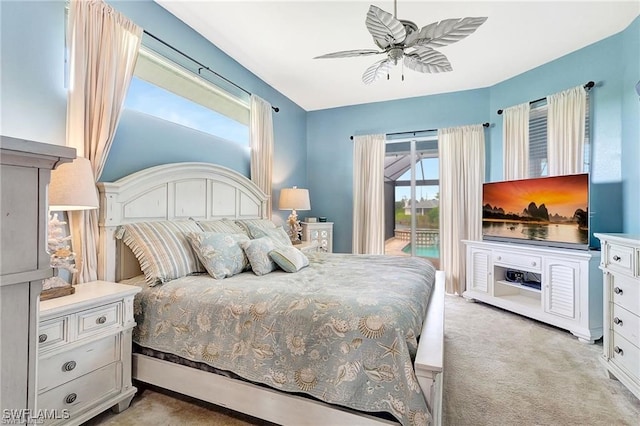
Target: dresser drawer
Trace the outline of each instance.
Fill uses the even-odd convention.
[[[61,318],[56,318],[52,320],[44,321],[39,324],[38,339],[39,343],[39,347],[41,350],[62,344],[67,341],[67,333],[68,321],[66,316]]]
[[[120,303],[115,303],[103,306],[93,309],[79,312],[77,315],[77,332],[78,338],[83,338],[87,336],[101,332],[106,329],[118,327],[120,322]]]
[[[606,267],[633,275],[634,253],[634,248],[618,244],[607,243],[606,252],[605,265]]]
[[[79,347],[73,350],[57,354],[53,356],[45,358],[40,358],[38,366],[38,392],[43,392],[81,376],[118,360],[120,355],[119,336],[115,335]]]
[[[520,267],[528,271],[542,271],[542,258],[537,256],[523,255],[523,254],[494,251],[493,258],[494,263],[501,264],[514,268]]]
[[[85,406],[89,404],[94,404],[118,392],[121,388],[121,379],[118,372],[120,368],[120,363],[114,363],[100,369],[80,377],[74,381],[68,382],[58,387],[43,393],[38,396],[38,407],[50,410],[69,410],[71,417]]]
[[[640,314],[640,285],[637,280],[621,275],[615,274],[617,275],[611,275],[611,300],[616,304],[635,314]]]
[[[610,324],[610,328],[628,340],[636,346],[640,348],[640,317],[615,304],[612,304],[612,319]]]
[[[640,349],[627,340],[615,331],[612,334],[612,361],[625,370],[638,381],[640,378]]]

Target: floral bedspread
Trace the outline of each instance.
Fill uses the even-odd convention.
[[[414,373],[413,362],[436,272],[430,263],[420,258],[317,253],[309,255],[311,265],[296,273],[274,272],[261,276],[247,272],[222,280],[215,280],[206,275],[184,277],[155,287],[146,287],[136,296],[134,341],[140,345],[233,372],[246,379],[286,391],[306,393],[326,402],[368,412],[389,412],[404,425],[426,424],[430,418],[424,398]]]

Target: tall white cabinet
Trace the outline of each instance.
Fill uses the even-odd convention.
[[[480,301],[568,330],[583,342],[592,343],[601,337],[603,332],[602,309],[602,281],[598,272],[600,253],[591,251],[549,248],[536,246],[483,241],[464,241],[466,248],[466,291],[462,294],[465,298]],[[533,281],[539,281],[539,286],[531,285]],[[520,282],[523,275],[527,285]]]
[[[36,399],[35,371],[37,355],[37,332],[39,295],[42,289],[42,280],[53,275],[49,263],[50,258],[46,251],[48,212],[47,192],[51,170],[61,163],[71,161],[75,156],[75,149],[1,136],[0,141],[0,382],[0,409],[35,409]]]
[[[604,277],[604,318],[603,361],[610,376],[616,378],[628,388],[634,395],[640,399],[640,235],[620,234],[595,234],[601,240],[602,254],[600,267]]]

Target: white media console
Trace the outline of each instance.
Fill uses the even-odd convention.
[[[568,330],[583,342],[592,343],[603,336],[603,304],[602,275],[599,271],[600,252],[594,251],[565,249],[519,244],[483,241],[463,241],[466,246],[466,291],[462,294],[467,299],[480,301]],[[511,277],[507,279],[506,271],[515,271],[540,280],[540,286],[523,285]]]

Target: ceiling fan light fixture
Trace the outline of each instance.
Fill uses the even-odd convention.
[[[313,59],[356,57],[382,54],[386,54],[387,58],[372,64],[365,72],[362,77],[362,81],[366,84],[370,84],[386,73],[389,80],[388,70],[391,65],[397,65],[399,61],[414,71],[424,73],[432,73],[449,72],[454,70],[445,55],[435,50],[461,40],[471,34],[486,21],[487,17],[472,17],[448,19],[432,23],[420,29],[413,21],[401,20],[374,5],[370,5],[365,22],[367,28],[373,38],[375,44],[382,51],[370,50],[350,50],[331,53],[319,56]],[[397,0],[394,0],[394,11],[397,10]]]

